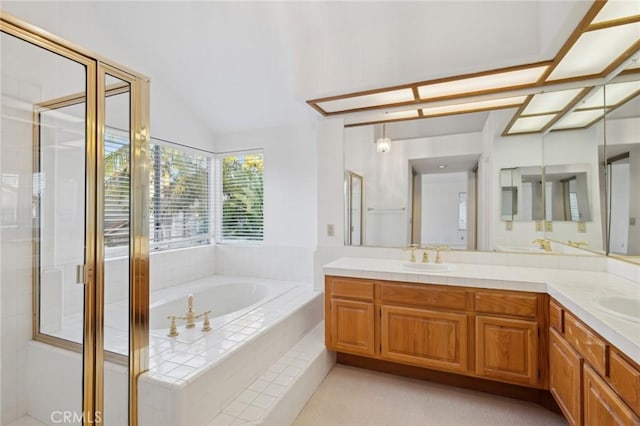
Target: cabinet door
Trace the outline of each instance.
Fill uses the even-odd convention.
[[[452,313],[383,305],[382,309],[381,332],[381,355],[383,359],[428,367],[456,371],[467,371],[467,316],[463,314]]]
[[[536,322],[531,321],[485,316],[476,316],[476,374],[480,376],[525,385],[537,385],[539,381],[538,372],[538,326]]]
[[[594,370],[585,364],[584,369],[584,423],[586,426],[615,425],[640,425],[640,420],[622,401]]]
[[[553,329],[550,329],[550,347],[549,352],[550,374],[550,391],[556,401],[564,414],[566,419],[570,425],[580,425],[582,421],[581,416],[581,409],[582,391],[581,382],[582,366],[583,360],[571,347],[561,335]]]
[[[331,321],[330,349],[369,356],[374,356],[374,307],[373,303],[339,299],[331,299],[330,309]]]

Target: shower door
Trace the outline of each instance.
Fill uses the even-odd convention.
[[[1,54],[2,127],[0,166],[2,181],[0,228],[3,308],[6,304],[5,282],[10,281],[15,288],[11,298],[33,297],[31,315],[22,315],[15,331],[18,336],[14,356],[1,358],[2,370],[17,373],[2,376],[2,387],[25,393],[15,398],[29,401],[28,413],[44,423],[137,425],[137,378],[146,369],[148,329],[148,158],[148,80],[132,72],[110,64],[5,14],[0,14]],[[31,339],[78,352],[83,356],[29,345]],[[105,360],[126,366],[109,368],[108,375],[104,373]],[[23,409],[13,410],[16,419],[27,412],[26,403]],[[22,333],[27,320],[33,333]],[[14,421],[3,414],[0,424]],[[25,360],[30,349],[36,352]]]
[[[49,381],[28,389],[28,400],[44,398],[56,407],[39,413],[42,419],[52,423],[62,422],[75,423],[100,422],[102,413],[93,396],[96,387],[95,332],[95,272],[96,268],[95,237],[96,200],[95,196],[96,174],[95,154],[96,142],[94,128],[96,108],[95,81],[96,63],[90,59],[3,22],[1,37],[2,68],[2,208],[3,272],[14,269],[19,298],[34,283],[39,290],[33,293],[33,318],[33,334],[42,336],[42,341],[82,351],[82,362],[70,362],[65,369],[50,365],[18,363],[18,392],[27,388],[26,383],[36,381],[47,368],[51,374]],[[25,270],[5,257],[6,249],[21,253],[13,256],[31,262],[32,268]],[[27,336],[20,335],[16,352],[27,355]],[[23,251],[26,240],[32,245],[31,250]],[[82,103],[69,102],[77,98],[83,99]],[[3,371],[12,369],[3,363]],[[67,384],[62,393],[61,383]]]

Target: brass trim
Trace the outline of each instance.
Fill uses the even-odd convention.
[[[45,40],[53,45],[62,47],[67,51],[73,52],[73,56],[90,59],[104,63],[107,63],[122,71],[127,73],[136,78],[140,78],[149,81],[149,78],[138,72],[104,57],[99,54],[62,38],[58,36],[26,22],[0,9],[0,21],[11,25],[18,30],[29,39],[33,38],[41,40]]]
[[[150,135],[149,82],[138,77],[133,83],[132,112],[132,138],[131,186],[132,190],[131,211],[130,275],[131,279],[129,316],[130,320],[129,347],[129,383],[130,387],[129,408],[129,425],[134,426],[138,425],[138,380],[140,375],[148,369],[149,353],[149,299],[150,295],[149,280],[149,193],[148,189],[149,181],[149,151]]]
[[[106,69],[132,84],[132,116],[131,139],[135,154],[132,158],[132,208],[135,212],[132,218],[131,237],[131,273],[130,292],[135,306],[130,309],[130,343],[129,366],[131,394],[129,398],[129,425],[137,425],[137,377],[148,368],[148,314],[149,274],[148,229],[146,225],[148,196],[145,188],[148,183],[147,158],[149,138],[149,82],[148,78],[21,20],[0,10],[0,31],[76,62],[85,66],[86,94],[76,94],[34,105],[32,132],[33,155],[32,164],[34,170],[40,170],[39,133],[39,113],[44,108],[50,109],[54,104],[60,107],[86,101],[85,129],[86,133],[85,200],[85,266],[96,271],[84,285],[84,331],[82,344],[39,333],[40,310],[39,293],[40,261],[39,226],[33,226],[32,331],[34,340],[83,353],[82,409],[84,425],[102,424],[104,376],[104,360],[108,359],[122,364],[122,357],[104,352],[103,333],[104,295],[104,260],[102,211],[98,207],[103,202],[102,167],[104,151],[97,148],[104,145],[104,96],[109,93],[124,89],[111,86],[105,89],[103,80],[97,79]]]

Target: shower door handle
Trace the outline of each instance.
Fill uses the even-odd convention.
[[[79,284],[84,284],[91,280],[92,274],[92,268],[86,265],[77,265],[76,268],[76,283]]]

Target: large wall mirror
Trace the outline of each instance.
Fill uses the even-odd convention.
[[[353,235],[355,223],[357,239],[345,234],[345,244],[369,246],[402,247],[412,244],[447,244],[453,249],[470,250],[592,255],[609,253],[634,261],[640,260],[640,196],[637,190],[640,178],[640,82],[636,77],[622,75],[603,86],[595,86],[576,107],[577,114],[559,121],[553,131],[502,137],[501,132],[514,114],[514,109],[473,113],[386,124],[385,134],[392,140],[389,151],[379,152],[376,142],[384,133],[381,125],[345,127],[344,135],[345,188],[353,188],[353,174],[367,183],[355,186],[358,202],[345,210],[345,229]],[[612,85],[627,83],[625,102],[620,90]],[[551,241],[551,251],[535,241],[542,239]],[[608,96],[606,121],[602,119],[605,110],[605,92]],[[630,84],[637,85],[636,91],[629,92]]]
[[[635,263],[640,263],[640,73],[640,64],[638,60],[632,60],[625,71],[605,86],[608,112],[606,116],[606,151],[602,153],[603,164],[606,164],[607,188],[606,208],[607,212],[606,223],[606,250],[610,255]]]

